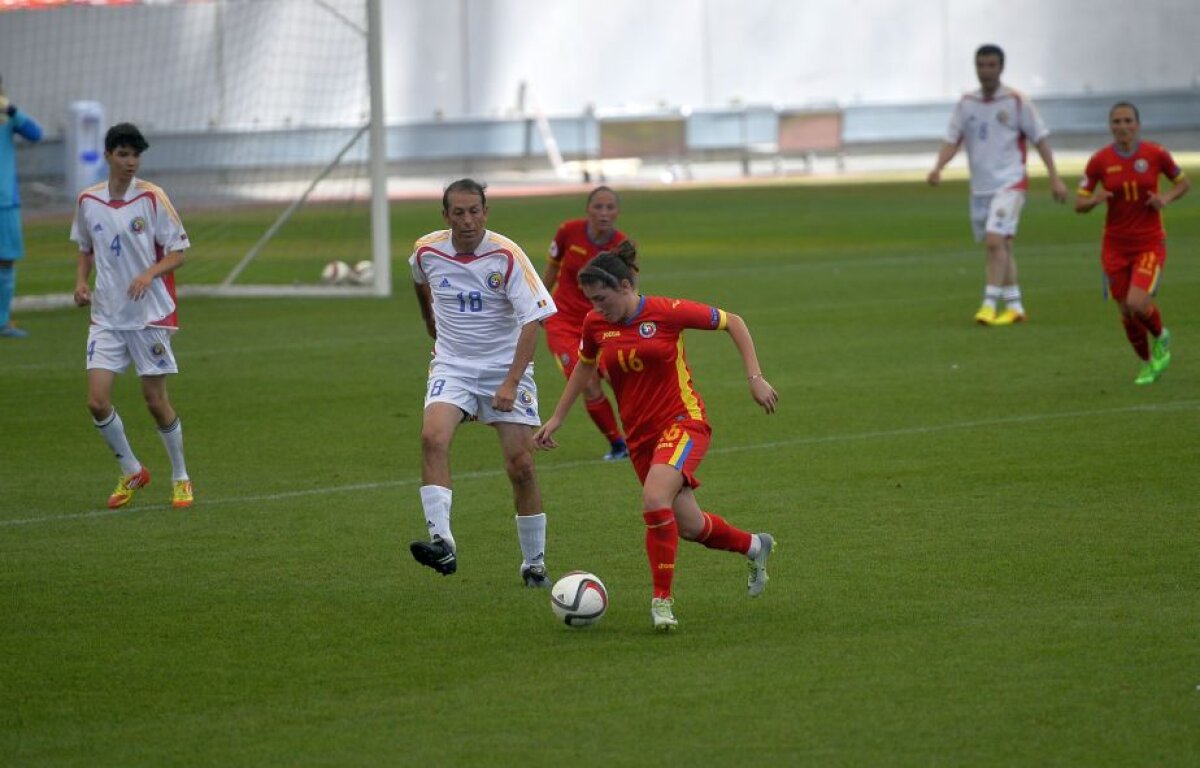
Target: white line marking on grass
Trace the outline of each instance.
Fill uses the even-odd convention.
[[[708,453],[721,454],[776,449],[781,447],[811,445],[913,436],[1000,426],[1027,424],[1057,420],[1131,413],[1168,413],[1176,411],[1200,410],[1200,400],[1187,400],[1167,403],[1129,406],[1117,408],[1059,412],[960,422],[939,425],[912,427],[849,434],[807,437],[711,449]],[[420,485],[418,477],[396,480],[307,489],[274,493],[201,500],[198,512],[208,507],[256,502],[274,502],[293,498]],[[0,520],[0,528],[100,518],[134,513],[166,511],[173,509],[168,503],[113,510],[106,509],[62,515],[50,515],[14,520]],[[539,463],[538,472],[554,472],[584,467],[596,467],[600,462],[593,460],[578,460],[552,464]],[[455,475],[456,481],[503,476],[503,470],[483,470]]]

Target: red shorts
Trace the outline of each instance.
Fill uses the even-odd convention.
[[[1102,264],[1113,299],[1122,303],[1128,295],[1130,287],[1137,287],[1151,294],[1155,291],[1166,257],[1165,243],[1132,247],[1117,245],[1106,241],[1102,247]]]
[[[549,326],[545,327],[547,345],[561,371],[569,378],[578,361],[578,354],[580,342],[580,330]]]
[[[648,440],[630,446],[631,460],[641,483],[644,484],[651,467],[656,464],[666,464],[681,472],[686,486],[695,489],[701,484],[694,474],[706,452],[711,438],[711,427],[705,422],[692,420],[674,423],[663,431],[656,440]]]

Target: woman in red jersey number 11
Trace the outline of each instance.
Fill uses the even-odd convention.
[[[749,558],[748,594],[757,597],[767,584],[766,564],[775,542],[768,533],[751,533],[734,527],[718,515],[702,510],[693,492],[700,484],[694,474],[708,447],[711,433],[703,401],[694,387],[684,352],[682,333],[686,329],[728,332],[742,357],[752,398],[769,414],[775,411],[779,395],[763,376],[749,331],[740,316],[708,305],[682,299],[640,295],[637,289],[637,251],[629,240],[610,252],[601,252],[579,272],[578,280],[593,308],[583,321],[578,362],[552,415],[533,437],[541,450],[557,447],[553,436],[600,364],[604,367],[613,390],[635,470],[643,486],[643,515],[646,526],[645,542],[653,583],[651,614],[655,630],[670,631],[678,625],[673,612],[672,584],[679,538],[700,543],[706,547],[740,553]]]
[[[1134,383],[1144,385],[1154,383],[1170,364],[1170,331],[1165,327],[1153,297],[1166,258],[1165,233],[1162,223],[1162,209],[1188,192],[1191,184],[1168,151],[1161,145],[1139,139],[1140,118],[1137,108],[1129,102],[1118,102],[1110,110],[1108,123],[1115,142],[1091,156],[1079,186],[1075,210],[1085,214],[1102,204],[1108,204],[1101,253],[1102,265],[1112,297],[1118,303],[1126,337],[1143,364]],[[1159,175],[1164,175],[1173,183],[1170,190],[1159,193]]]

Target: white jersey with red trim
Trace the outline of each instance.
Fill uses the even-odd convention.
[[[1036,143],[1050,134],[1031,100],[1016,90],[1002,84],[991,98],[985,98],[981,89],[965,94],[956,107],[943,140],[951,144],[965,144],[969,162],[971,192],[976,195],[993,194],[1004,189],[1029,187],[1026,169],[1026,139]]]
[[[116,330],[137,330],[150,326],[177,328],[174,274],[169,273],[154,280],[141,298],[135,301],[128,297],[128,289],[134,279],[169,253],[186,250],[190,242],[179,217],[164,191],[154,184],[134,178],[122,198],[112,198],[107,182],[96,184],[80,193],[69,239],[77,243],[81,252],[93,254],[96,277],[91,299],[91,320],[95,325]]]
[[[414,281],[430,287],[437,335],[434,352],[436,363],[460,368],[473,374],[483,369],[508,369],[512,364],[521,327],[529,322],[543,320],[556,312],[556,306],[535,269],[522,249],[508,238],[488,230],[473,253],[458,254],[452,244],[451,231],[447,229],[433,232],[417,240],[409,260]]]

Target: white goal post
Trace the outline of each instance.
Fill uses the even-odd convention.
[[[353,297],[390,295],[392,286],[384,113],[382,0],[145,0],[131,4],[65,5],[44,10],[5,12],[0,45],[6,49],[5,81],[37,83],[22,92],[22,107],[49,128],[46,141],[30,151],[58,154],[70,144],[61,116],[79,99],[103,105],[105,126],[120,122],[135,122],[151,142],[139,174],[163,187],[179,210],[195,247],[178,280],[180,295]],[[333,260],[374,265],[364,284],[322,285],[322,265]],[[19,296],[14,308],[31,309],[70,303],[70,296]],[[42,188],[61,185],[58,207],[67,214],[78,191],[62,182],[38,180]],[[304,238],[315,225],[323,228],[323,238]]]

